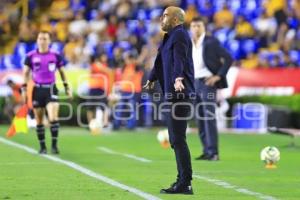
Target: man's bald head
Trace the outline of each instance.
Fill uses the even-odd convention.
[[[175,19],[176,17],[178,21],[178,23],[183,24],[185,20],[185,14],[184,10],[178,7],[171,6],[166,9],[169,9],[172,14],[172,15]]]
[[[176,26],[184,23],[185,21],[185,14],[184,10],[178,7],[172,6],[165,8],[162,18],[162,30],[167,32],[169,31]]]

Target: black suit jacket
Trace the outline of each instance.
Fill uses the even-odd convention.
[[[192,43],[188,33],[184,28],[183,25],[179,25],[175,27],[169,32],[165,34],[163,41],[160,47],[159,47],[157,56],[155,61],[154,66],[150,74],[149,80],[152,81],[158,80],[160,84],[163,91],[165,97],[168,96],[168,100],[180,99],[184,96],[185,97],[191,96],[190,95],[195,92],[194,87],[194,70],[192,56]],[[175,92],[174,86],[175,78],[182,77],[185,88],[182,93],[182,95],[178,95],[179,92]]]
[[[203,43],[203,59],[205,64],[210,71],[215,75],[219,75],[222,79],[216,83],[217,88],[224,88],[228,87],[227,81],[226,79],[226,75],[233,61],[232,57],[229,53],[225,48],[221,46],[220,42],[215,38],[211,36],[205,36]]]

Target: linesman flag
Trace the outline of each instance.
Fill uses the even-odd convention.
[[[27,104],[25,104],[20,107],[15,116],[9,129],[6,134],[7,137],[12,137],[17,133],[28,133],[27,118],[28,108]]]

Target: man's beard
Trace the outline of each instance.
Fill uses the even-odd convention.
[[[167,32],[171,30],[172,28],[171,24],[170,23],[168,24],[162,23],[162,26],[161,27],[163,31]]]

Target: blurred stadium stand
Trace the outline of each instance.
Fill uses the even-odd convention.
[[[156,38],[160,36],[159,18],[164,8],[169,5],[174,5],[174,1],[163,1],[153,0],[149,1],[133,0],[91,0],[87,1],[81,0],[36,0],[22,0],[18,1],[1,1],[0,18],[0,43],[2,47],[0,61],[0,70],[15,69],[21,69],[25,54],[34,48],[35,36],[39,30],[49,30],[53,35],[52,49],[64,54],[69,67],[85,68],[89,66],[89,57],[105,51],[111,60],[115,48],[120,47],[123,52],[130,51],[135,51],[140,55],[143,46],[147,45],[152,38]],[[208,32],[214,35],[231,53],[236,60],[236,65],[246,68],[269,67],[295,67],[300,66],[300,0],[246,0],[242,1],[236,0],[183,0],[179,5],[186,10],[188,23],[195,16],[200,15],[206,20]]]

